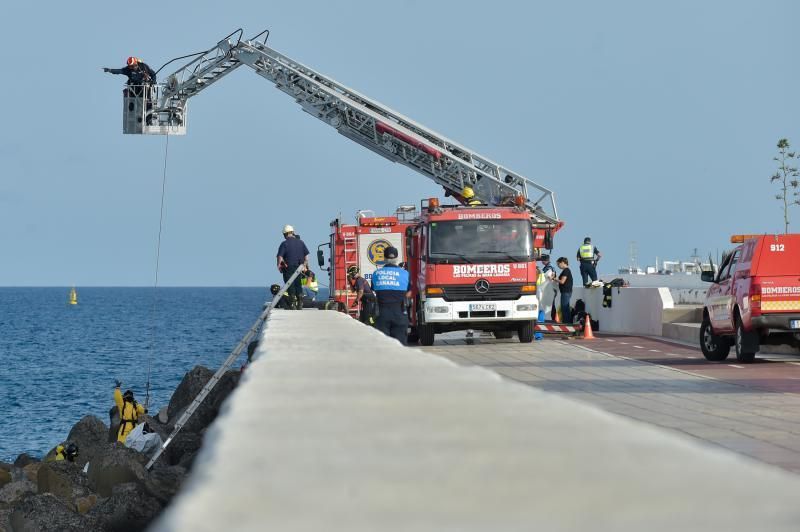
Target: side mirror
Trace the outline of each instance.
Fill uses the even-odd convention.
[[[714,282],[715,280],[715,275],[713,271],[702,271],[701,274],[701,281],[706,282]]]
[[[325,259],[323,250],[319,249],[318,248],[317,255],[318,263],[320,268],[324,268],[325,264]]]

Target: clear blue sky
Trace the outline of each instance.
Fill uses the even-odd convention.
[[[800,4],[792,1],[732,2],[429,2],[411,0],[394,2],[174,2],[123,7],[117,2],[10,3],[0,18],[3,122],[0,132],[0,285],[147,285],[153,282],[164,138],[122,136],[120,93],[124,78],[102,73],[101,67],[122,67],[127,56],[136,55],[156,68],[175,56],[207,48],[238,26],[250,36],[269,26],[272,46],[554,190],[566,228],[557,236],[555,254],[573,257],[582,237],[590,234],[604,254],[606,270],[627,264],[629,241],[638,241],[640,263],[725,248],[730,233],[780,230],[783,217],[770,182],[777,139],[787,137],[800,149]],[[441,192],[427,180],[356,145],[304,113],[292,100],[244,67],[191,101],[188,136],[171,139],[161,273],[163,285],[265,285],[275,280],[274,257],[283,224],[292,223],[312,249],[327,239],[329,221],[340,213],[350,219],[358,208],[383,212]],[[792,211],[792,229],[800,232],[800,206]]]

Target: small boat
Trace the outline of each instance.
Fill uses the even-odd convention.
[[[77,292],[74,286],[70,290],[68,302],[71,305],[78,305]]]

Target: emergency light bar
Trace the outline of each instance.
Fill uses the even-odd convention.
[[[742,243],[747,240],[758,238],[766,234],[739,234],[737,235],[732,235],[730,239],[730,243]]]

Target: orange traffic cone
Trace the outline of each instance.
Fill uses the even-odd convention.
[[[593,333],[591,325],[591,316],[587,313],[584,320],[585,322],[584,329],[584,333],[583,340],[592,340],[596,339]]]

